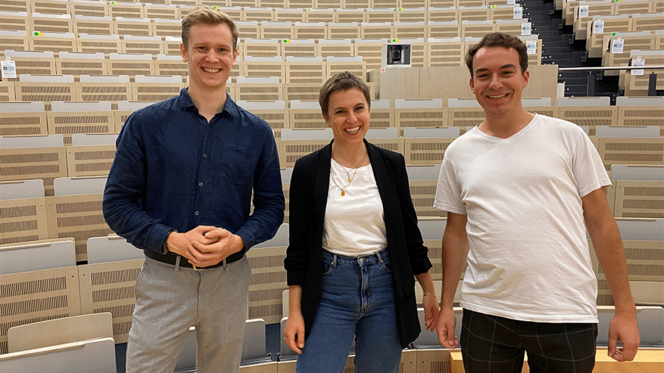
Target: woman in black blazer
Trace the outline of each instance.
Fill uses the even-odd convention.
[[[414,287],[415,276],[423,289],[427,329],[434,331],[439,311],[430,271],[431,265],[417,225],[417,219],[410,195],[403,155],[373,146],[364,139],[370,123],[370,94],[366,84],[350,73],[344,72],[332,77],[321,89],[319,100],[324,119],[334,134],[334,141],[322,149],[297,160],[293,171],[290,186],[290,242],[285,260],[289,289],[289,317],[284,333],[287,344],[299,354],[296,372],[342,372],[355,335],[356,341],[356,372],[398,372],[402,349],[415,339],[420,333]]]

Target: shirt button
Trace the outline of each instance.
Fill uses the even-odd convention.
[[[198,216],[199,215],[199,211],[195,211],[195,215]]]
[[[203,182],[199,182],[198,186],[199,184],[199,186],[203,186]]]
[[[203,154],[203,157],[206,158],[207,158],[207,154]]]

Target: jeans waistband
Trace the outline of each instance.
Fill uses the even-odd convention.
[[[337,254],[335,254],[324,249],[323,250],[323,260],[326,262],[330,262],[334,264],[334,265],[339,264],[354,265],[361,262],[366,263],[376,263],[380,264],[385,261],[389,261],[389,256],[387,248],[386,248],[372,254],[355,257]]]

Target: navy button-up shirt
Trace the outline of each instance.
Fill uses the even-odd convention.
[[[245,243],[245,250],[256,244],[272,238],[283,221],[284,202],[277,149],[273,133],[267,122],[239,107],[228,96],[224,109],[209,122],[198,111],[184,87],[180,95],[134,112],[127,120],[117,140],[117,153],[108,177],[103,200],[103,214],[110,228],[136,247],[162,253],[162,245],[167,233],[171,230],[186,232],[200,225],[209,225],[224,228],[241,237]],[[252,190],[254,210],[250,216]]]

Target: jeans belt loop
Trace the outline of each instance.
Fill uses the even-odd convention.
[[[333,254],[333,259],[332,264],[333,268],[336,268],[337,266],[337,255],[335,254]]]
[[[378,264],[381,265],[383,264],[383,260],[381,255],[379,250],[379,252],[376,252],[375,256],[376,255],[378,260]]]
[[[175,264],[174,271],[179,271],[181,257],[179,254],[176,258],[176,262]]]

